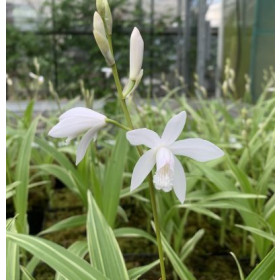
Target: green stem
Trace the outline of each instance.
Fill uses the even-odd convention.
[[[122,109],[125,116],[125,118],[129,127],[132,129],[134,129],[131,118],[126,105],[125,100],[122,95],[122,88],[118,74],[117,68],[115,63],[112,67],[113,76],[114,78],[117,89],[118,94],[118,98],[121,104]]]
[[[155,197],[152,173],[150,173],[148,177],[149,182],[149,186],[151,201],[153,214],[154,218],[156,233],[157,243],[158,247],[158,251],[160,262],[161,276],[161,280],[166,280],[166,276],[165,269],[163,252],[160,232],[160,228],[158,216],[157,211],[157,207]],[[123,99],[122,92],[122,88],[119,77],[116,64],[112,65],[114,66],[111,66],[115,83],[117,88],[118,96],[119,101],[120,101],[123,112],[129,128],[132,130],[134,127],[128,110],[126,104],[125,99]],[[113,52],[111,37],[109,35],[108,39],[111,51]],[[138,152],[140,156],[143,154],[142,148],[138,147],[137,148]]]
[[[159,221],[157,213],[157,207],[156,203],[155,196],[153,181],[152,174],[150,173],[148,177],[150,194],[151,198],[152,209],[154,218],[156,235],[158,248],[158,252],[160,261],[161,277],[161,280],[166,280],[166,275],[164,261],[164,256],[162,246],[161,238]]]
[[[105,123],[110,123],[123,129],[127,131],[130,131],[131,129],[129,127],[125,126],[118,122],[112,119],[108,119],[108,117],[105,121],[107,122]]]

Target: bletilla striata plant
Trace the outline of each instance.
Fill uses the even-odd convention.
[[[134,168],[131,183],[131,191],[140,186],[148,175],[151,176],[152,169],[156,164],[156,171],[154,177],[149,179],[149,186],[159,255],[162,280],[166,279],[163,253],[154,189],[161,190],[168,192],[173,190],[181,203],[184,203],[186,192],[186,180],[184,170],[180,162],[176,156],[181,155],[189,157],[198,161],[206,161],[218,158],[224,155],[223,151],[213,144],[205,140],[197,138],[176,141],[182,131],[186,121],[186,112],[181,112],[170,119],[165,128],[161,137],[155,132],[146,128],[134,129],[133,123],[128,109],[126,103],[126,98],[134,93],[142,78],[143,74],[142,66],[144,51],[144,43],[141,35],[138,29],[134,27],[130,39],[130,60],[129,79],[123,90],[121,85],[116,64],[113,53],[112,38],[112,15],[107,0],[97,0],[97,12],[94,13],[93,22],[93,33],[97,44],[108,65],[110,66],[115,82],[118,94],[118,98],[126,120],[127,126],[120,123],[92,110],[84,108],[75,108],[68,111],[61,115],[59,119],[59,123],[50,130],[49,135],[53,137],[67,137],[67,142],[86,131],[77,148],[76,165],[82,160],[91,141],[96,139],[97,132],[103,128],[108,122],[128,131],[126,135],[130,144],[135,146],[144,145],[151,149],[144,153],[138,148],[140,157]]]
[[[183,112],[173,117],[167,124],[161,137],[155,132],[145,128],[137,129],[127,132],[127,138],[131,145],[144,145],[151,149],[141,156],[133,171],[131,183],[131,191],[139,187],[156,164],[157,168],[153,180],[156,189],[166,192],[173,190],[181,203],[185,201],[186,187],[186,181],[184,171],[180,162],[175,155],[183,155],[199,161],[206,161],[218,158],[224,155],[223,151],[213,144],[205,140],[197,138],[175,141],[179,136],[182,131],[186,121],[186,113]],[[85,154],[91,140],[95,140],[97,136],[97,132],[108,123],[112,123],[120,127],[124,128],[124,126],[95,111],[85,108],[75,108],[69,110],[60,116],[59,123],[50,130],[49,135],[53,137],[60,138],[67,137],[66,143],[86,131],[77,148],[76,165],[82,160]],[[94,13],[93,28],[93,33],[97,43],[108,65],[112,67],[113,75],[115,63],[111,46],[112,20],[111,12],[107,0],[101,0],[96,2],[98,11]],[[143,62],[144,44],[142,37],[138,29],[134,26],[130,39],[130,59],[129,80],[122,92],[122,99],[124,99],[133,93],[139,84],[143,75],[142,62]]]

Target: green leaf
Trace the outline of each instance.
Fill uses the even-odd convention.
[[[77,256],[81,258],[84,258],[85,256],[88,252],[88,245],[86,241],[77,241],[73,243],[68,249],[68,251],[69,251]]]
[[[17,245],[9,240],[7,240],[6,245],[6,279],[13,280],[19,280],[20,278],[19,256],[19,249]],[[8,231],[13,232],[15,233],[16,231],[15,218],[11,219],[6,220],[6,227]]]
[[[207,201],[224,199],[264,199],[267,197],[264,195],[243,193],[235,191],[236,192],[230,191],[225,191],[223,192],[219,192],[212,195],[209,195],[202,200]]]
[[[21,266],[20,267],[23,274],[23,277],[27,280],[36,280],[29,272],[25,267]]]
[[[226,158],[230,168],[238,181],[244,193],[254,193],[254,191],[246,174],[232,161],[228,155],[227,154]]]
[[[71,190],[76,193],[79,193],[79,190],[75,182],[72,177],[70,171],[69,171],[65,168],[64,167],[53,164],[40,164],[42,165],[38,165],[37,168],[45,171],[46,173],[51,175],[57,178],[67,187]]]
[[[108,159],[106,166],[103,185],[102,192],[103,199],[102,206],[103,210],[102,212],[109,224],[109,225],[113,227],[115,220],[117,212],[118,205],[119,203],[120,193],[122,186],[123,178],[123,174],[126,162],[126,156],[128,149],[128,143],[126,139],[126,134],[122,131],[120,131],[117,137],[116,143],[111,155],[110,159]]]
[[[233,252],[230,252],[230,253],[234,259],[237,265],[239,273],[240,279],[240,280],[244,280],[245,279],[244,276],[242,268],[237,258]]]
[[[129,279],[122,254],[116,239],[112,230],[105,219],[92,196],[92,195],[88,190],[88,204],[87,227],[87,238],[88,242],[89,252],[91,263],[94,267],[100,271],[110,279],[120,279],[124,280]]]
[[[175,271],[176,273],[180,278],[180,279],[189,280],[194,280],[196,279],[193,275],[184,264],[177,254],[176,253],[169,244],[168,242],[162,234],[161,235],[161,239],[163,248]],[[154,229],[154,224],[152,224],[153,226]]]
[[[85,261],[78,257],[61,246],[47,240],[41,238],[20,234],[11,233],[7,232],[7,240],[14,242],[19,246],[30,252],[32,254],[40,259],[62,275],[69,280],[75,280],[79,279],[88,280],[107,280],[109,279]]]
[[[215,170],[209,167],[205,164],[202,164],[194,162],[196,165],[205,175],[215,186],[216,190],[223,191],[236,191],[236,187],[235,187],[233,182],[226,176],[224,172],[218,171]]]
[[[20,181],[20,185],[16,189],[15,198],[14,202],[15,202],[16,213],[19,214],[18,218],[16,223],[18,232],[27,232],[26,224],[27,224],[26,214],[27,210],[28,198],[29,173],[30,163],[32,144],[36,130],[37,125],[38,121],[38,118],[34,119],[23,138],[21,143],[20,148],[18,155],[18,160],[16,168],[16,181]]]
[[[205,232],[205,230],[203,229],[201,229],[197,231],[192,238],[188,240],[184,246],[182,248],[180,254],[180,258],[183,262],[185,260],[194,249],[196,245],[200,240],[203,236]]]
[[[34,99],[32,99],[28,104],[24,112],[23,117],[24,126],[27,128],[28,128],[32,120],[33,111],[34,105]]]
[[[77,216],[72,216],[61,221],[40,232],[38,235],[40,236],[42,235],[51,233],[59,231],[76,227],[82,226],[86,224],[86,215],[75,215]]]
[[[258,181],[256,187],[257,191],[262,194],[266,194],[268,189],[269,184],[269,180],[275,175],[273,175],[275,171],[275,156],[273,156],[268,162],[265,167],[263,173],[262,171],[260,178],[259,176]]]
[[[64,173],[72,174],[71,175],[72,179],[75,183],[75,187],[79,193],[83,201],[83,202],[85,206],[87,201],[86,194],[86,186],[85,179],[84,177],[80,175],[75,166],[63,153],[58,151],[58,149],[50,145],[47,141],[42,139],[36,138],[35,141],[40,147],[43,151],[52,156],[55,161],[59,163],[60,167],[65,169]],[[65,182],[69,183],[69,179]]]
[[[270,280],[274,274],[275,272],[275,248],[273,248],[265,257],[253,270],[246,278],[246,280]]]
[[[145,231],[140,229],[129,227],[125,227],[121,228],[115,229],[114,230],[115,237],[120,238],[144,238],[156,244],[156,242],[155,238]]]
[[[87,253],[88,251],[88,246],[86,241],[77,241],[73,243],[67,250],[70,252],[83,259]],[[67,279],[63,277],[60,273],[57,273],[55,279],[56,280],[67,280]]]
[[[275,238],[273,234],[266,232],[257,228],[236,224],[235,226],[250,232],[258,235],[273,242],[275,242]]]
[[[38,138],[35,138],[35,143],[37,143],[43,151],[52,156],[55,160],[57,162],[62,166],[73,173],[77,172],[75,167],[71,161],[62,153],[58,151],[56,147],[50,145],[46,140]]]
[[[25,269],[25,271],[26,269],[31,276],[33,272],[37,266],[40,262],[40,259],[34,256],[33,256],[26,266]],[[22,280],[29,280],[24,274],[22,277]]]
[[[11,197],[15,194],[15,191],[16,187],[20,185],[20,181],[15,181],[17,182],[14,182],[6,186],[6,199],[10,198]]]
[[[128,271],[129,277],[129,279],[134,280],[136,280],[141,276],[159,264],[160,262],[158,259],[150,264],[144,266],[138,267],[131,269]]]

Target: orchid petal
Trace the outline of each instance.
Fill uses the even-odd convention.
[[[97,125],[93,125],[93,120],[88,118],[80,118],[70,117],[64,119],[57,124],[49,131],[48,135],[53,137],[56,138],[61,138],[70,136],[73,138],[80,134],[81,133],[93,127],[97,126]],[[99,127],[101,125],[99,124],[98,124]]]
[[[144,145],[150,148],[153,148],[157,146],[160,142],[161,141],[160,138],[157,133],[151,130],[144,128],[140,128],[142,129],[137,129],[130,131],[126,133],[126,137],[130,144],[135,146],[140,145]]]
[[[146,152],[140,157],[135,166],[133,171],[132,176],[130,190],[132,191],[134,190],[141,185],[144,180],[148,175],[151,171],[153,167],[155,164],[156,159],[155,158],[155,151],[156,150],[152,149]]]
[[[209,141],[198,138],[192,138],[188,139],[182,140],[177,141],[168,147],[175,155],[181,155],[189,157],[200,162],[203,162],[211,160],[216,159],[223,156],[224,152],[219,148],[215,145]]]
[[[60,122],[61,121],[66,118],[71,117],[78,117],[76,118],[83,117],[90,118],[96,120],[100,120],[100,121],[104,120],[105,122],[105,116],[97,112],[87,108],[81,107],[75,107],[63,113],[59,118]]]
[[[76,165],[78,165],[83,158],[89,145],[91,140],[94,140],[95,136],[96,136],[97,130],[96,128],[91,128],[93,129],[88,130],[82,138],[77,148],[76,159]]]
[[[172,170],[174,170],[174,156],[167,148],[163,147],[159,149],[156,154],[156,158],[157,170],[161,169],[163,167],[167,164],[171,167]]]
[[[172,143],[178,138],[182,131],[184,127],[186,120],[186,113],[187,112],[183,111],[182,112],[176,115],[169,120],[165,128],[161,138],[165,143],[167,145],[171,144]]]
[[[186,179],[183,167],[179,160],[175,157],[174,158],[174,164],[175,162],[174,169],[174,191],[177,197],[181,203],[184,203],[185,198],[186,194]]]
[[[76,107],[67,111],[59,117],[59,123],[52,128],[49,133],[50,136],[57,138],[69,137],[74,138],[79,134],[89,129],[96,127],[100,128],[106,124],[105,120],[106,118],[105,116],[90,109],[80,107]]]

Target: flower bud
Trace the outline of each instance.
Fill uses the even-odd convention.
[[[96,3],[96,7],[99,14],[103,20],[105,25],[106,31],[107,34],[110,35],[112,34],[112,16],[110,8],[107,0],[97,0]]]
[[[101,17],[97,12],[94,13],[93,22],[93,33],[98,46],[106,61],[109,66],[111,66],[114,64],[115,64],[114,58],[111,52],[109,45],[108,39],[107,39],[104,25],[103,21]]]
[[[135,27],[131,35],[130,42],[130,72],[129,77],[130,79],[135,81],[140,72],[142,67],[143,57],[144,47],[144,43],[140,33],[138,29]]]
[[[112,16],[110,8],[107,0],[104,0],[105,12],[104,21],[108,35],[112,35]]]
[[[102,19],[99,13],[97,12],[94,13],[93,22],[93,27],[94,31],[99,32],[102,36],[106,38],[106,34],[104,24]]]
[[[99,14],[102,18],[105,16],[105,8],[104,1],[102,0],[97,0],[96,3],[96,8]]]

